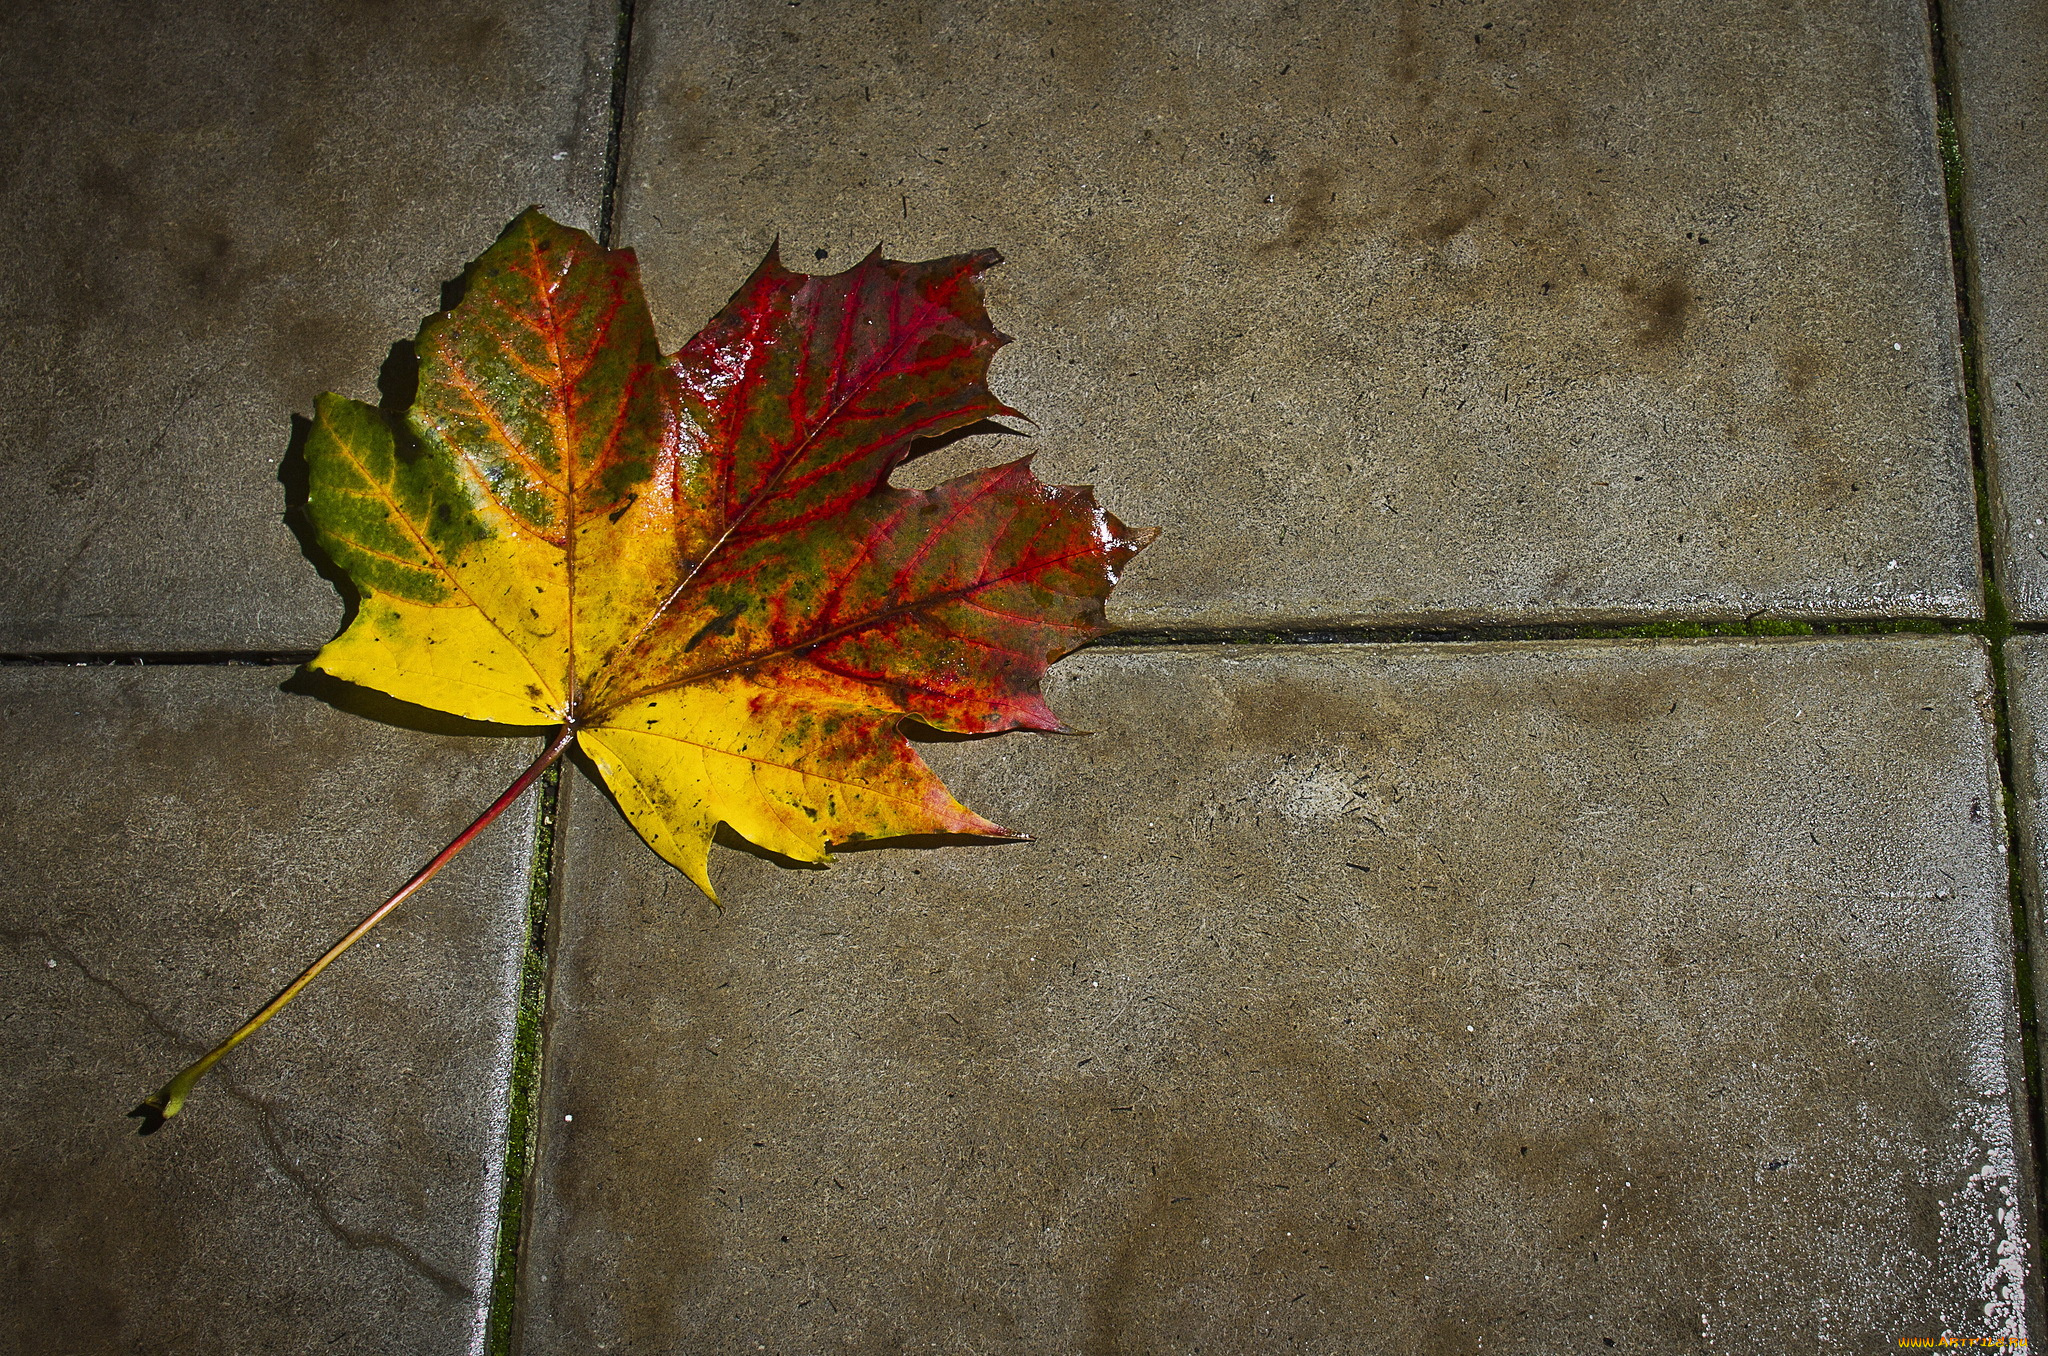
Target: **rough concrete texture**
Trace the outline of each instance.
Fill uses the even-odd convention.
[[[792,267],[837,270],[877,243],[898,258],[999,246],[992,310],[1017,341],[996,363],[997,392],[1040,422],[1040,469],[1052,480],[1093,482],[1126,520],[1165,527],[1111,608],[1126,623],[1154,626],[1614,619],[1682,608],[1696,615],[1974,614],[1979,607],[1974,518],[1923,4],[1864,0],[1832,7],[1599,0],[1568,4],[1204,4],[901,3],[757,4],[644,0],[638,7],[619,211],[673,343],[705,321],[777,237]],[[1014,444],[970,441],[944,467],[1016,454]]]
[[[526,1351],[1161,1352],[1873,1352],[1915,1335],[2023,1336],[2025,1168],[2000,807],[1983,649],[1967,637],[1787,643],[1092,651],[1055,671],[1054,704],[1094,738],[1025,737],[929,744],[931,760],[971,805],[1040,836],[1031,844],[849,852],[831,872],[796,871],[729,850],[714,859],[723,915],[641,845],[599,792],[576,786],[543,1100],[543,1146],[522,1291]]]
[[[2043,0],[1943,0],[1959,142],[1965,168],[1965,221],[1973,259],[1983,424],[1990,454],[2000,578],[2010,612],[2019,620],[2048,621],[2048,199],[2048,3]]]
[[[379,724],[276,689],[288,670],[243,668],[0,669],[6,767],[0,779],[0,860],[6,863],[0,954],[7,1034],[1,1083],[0,1350],[31,1356],[286,1352],[465,1353],[480,1340],[503,1150],[512,1012],[534,818],[518,807],[205,1080],[181,1116],[147,1139],[124,1114],[248,1015],[462,827],[532,756],[528,742],[426,735]]]
[[[582,226],[596,218],[607,138],[616,6],[608,0],[460,0],[426,7],[337,0],[296,6],[229,0],[168,5],[39,1],[9,6],[0,72],[0,202],[16,239],[0,290],[0,508],[0,648],[41,652],[311,647],[331,636],[342,614],[334,589],[314,574],[282,520],[287,493],[278,476],[300,415],[324,388],[377,400],[380,364],[440,303],[440,290],[529,202]]]

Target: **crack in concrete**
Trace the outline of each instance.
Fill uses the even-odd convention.
[[[94,971],[67,945],[53,940],[47,933],[23,929],[0,929],[0,941],[14,945],[22,945],[31,942],[63,959],[88,981],[107,992],[137,1016],[154,1031],[177,1044],[199,1050],[205,1049],[197,1041],[176,1030],[161,1019],[152,1008],[134,997],[112,980]]]
[[[270,1101],[228,1080],[224,1091],[256,1112],[257,1129],[278,1171],[299,1188],[331,1235],[352,1251],[383,1250],[442,1291],[447,1297],[474,1301],[477,1297],[474,1288],[429,1262],[417,1249],[381,1230],[351,1228],[338,1217],[322,1192],[290,1158],[277,1136],[275,1122],[282,1117]]]
[[[269,1101],[222,1074],[215,1077],[216,1086],[255,1112],[255,1127],[273,1164],[304,1196],[327,1231],[351,1251],[375,1250],[386,1252],[450,1298],[476,1300],[476,1290],[428,1261],[417,1249],[381,1230],[353,1229],[340,1219],[322,1192],[291,1159],[279,1139],[276,1126],[283,1114]],[[180,1046],[200,1053],[208,1046],[168,1025],[149,1005],[134,997],[115,981],[95,971],[69,947],[36,930],[0,929],[0,941],[15,945],[33,944],[70,964],[84,979],[112,996],[153,1031]]]

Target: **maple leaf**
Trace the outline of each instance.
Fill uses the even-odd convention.
[[[762,847],[801,861],[826,862],[831,844],[928,832],[1013,836],[955,801],[898,730],[905,718],[960,733],[1063,729],[1039,691],[1048,664],[1107,629],[1102,606],[1123,564],[1149,541],[1097,506],[1090,488],[1045,485],[1024,458],[922,491],[892,487],[890,474],[934,439],[1010,410],[986,386],[989,359],[1006,340],[987,318],[977,280],[1000,259],[992,250],[915,264],[870,257],[836,276],[797,275],[771,254],[704,330],[672,356],[661,354],[631,250],[609,250],[532,210],[520,215],[467,272],[462,300],[421,327],[418,392],[402,428],[365,403],[322,394],[307,440],[308,515],[319,540],[361,595],[353,620],[312,662],[322,672],[443,712],[498,724],[554,727],[547,750],[477,823],[227,1042],[147,1103],[159,1120],[174,1113],[194,1080],[425,880],[572,744],[580,744],[641,836],[713,898],[707,851],[720,822]]]
[[[408,447],[369,405],[323,395],[308,439],[309,515],[320,541],[362,592],[354,622],[312,662],[316,669],[424,706],[488,722],[561,726],[573,732],[642,836],[709,894],[707,850],[720,821],[760,846],[802,861],[826,861],[829,843],[917,833],[1007,834],[951,797],[896,728],[906,715],[957,732],[1062,728],[1038,690],[1047,663],[1105,629],[1103,605],[1121,563],[1143,545],[1082,488],[1045,486],[1023,460],[921,491],[892,488],[888,476],[928,439],[1010,411],[985,386],[990,357],[1005,340],[988,321],[976,284],[993,251],[915,264],[871,258],[830,278],[792,274],[771,254],[705,331],[664,360],[629,250],[612,251],[529,210],[473,265],[461,303],[423,326]]]

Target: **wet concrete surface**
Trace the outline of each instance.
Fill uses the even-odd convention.
[[[529,741],[435,736],[389,727],[277,689],[285,668],[42,668],[0,669],[7,770],[0,778],[0,860],[6,863],[0,954],[7,1035],[1,1084],[0,1350],[32,1356],[287,1352],[457,1354],[477,1349],[488,1288],[504,1139],[513,1013],[535,818],[520,806],[205,1079],[181,1115],[146,1139],[125,1113],[232,1029],[416,869],[517,774],[535,752]]]
[[[1038,835],[1032,844],[847,852],[830,871],[795,870],[730,849],[713,856],[723,914],[644,847],[588,782],[573,787],[539,1161],[522,1291],[525,1351],[1330,1352],[1897,1350],[1900,1337],[2021,1335],[2029,1187],[1987,657],[1972,638],[1852,638],[1817,642],[1095,650],[1054,671],[1053,704],[1092,738],[1010,736],[924,746],[968,804]]]
[[[1120,590],[1111,615],[1141,626],[1586,620],[1647,615],[1973,615],[1979,608],[1973,503],[1924,6],[1914,0],[1865,0],[1833,7],[1598,0],[1567,4],[1124,6],[1049,3],[762,5],[651,0],[638,5],[620,192],[622,239],[638,246],[669,343],[700,326],[777,238],[790,265],[825,272],[850,265],[877,243],[899,258],[999,247],[992,309],[1017,342],[996,362],[996,391],[1039,422],[1039,469],[1052,480],[1095,483],[1120,517],[1166,529]],[[962,443],[929,474],[1016,454],[1005,440]]]
[[[535,201],[573,224],[594,225],[604,175],[616,6],[599,0],[464,0],[428,8],[349,0],[314,3],[37,3],[10,5],[0,60],[0,198],[15,240],[0,292],[0,526],[10,546],[0,566],[0,650],[45,652],[311,649],[334,634],[342,608],[283,522],[294,422],[324,389],[376,401],[386,355],[441,304],[441,291],[520,209]]]
[[[2038,0],[1944,0],[1947,46],[1954,78],[1957,135],[1964,166],[1964,213],[1975,267],[1974,288],[1983,420],[1994,492],[1998,566],[2007,606],[2020,621],[2048,621],[2048,4]]]
[[[826,874],[720,851],[721,915],[641,845],[592,784],[573,784],[522,1351],[1885,1351],[1909,1337],[2038,1335],[2022,1286],[2037,1237],[1986,658],[1968,637],[1804,642],[1097,650],[1055,671],[1054,702],[1093,739],[1015,737],[924,746],[966,800],[1036,843],[849,852]],[[1038,419],[1039,470],[1164,531],[1112,605],[1125,624],[1176,627],[1982,613],[1925,9],[1913,0],[1685,7],[1666,0],[1212,7],[638,1],[618,198],[670,346],[687,337],[776,239],[796,268],[996,246],[997,392]],[[32,1352],[475,1351],[488,1284],[531,823],[517,814],[207,1082],[186,1117],[146,1140],[123,1115],[396,884],[525,764],[527,744],[393,729],[277,689],[285,670],[0,668],[11,768],[0,786],[10,1073],[0,1094],[0,1349]],[[292,420],[320,390],[402,401],[401,340],[520,207],[594,226],[604,185],[616,5],[146,4],[16,6],[0,49],[0,194],[20,228],[0,293],[0,652],[298,650],[332,635],[343,605],[288,530]],[[2018,617],[2048,621],[2048,545],[2037,551],[2041,4],[1942,0],[1962,151],[2002,583]],[[2009,645],[2013,764],[2037,970],[2048,639]],[[922,482],[1018,453],[1018,441],[970,439],[910,470]]]

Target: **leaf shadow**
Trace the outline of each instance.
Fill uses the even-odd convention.
[[[905,464],[944,450],[960,442],[977,437],[1017,437],[1029,439],[1032,435],[1027,431],[999,422],[993,418],[984,418],[945,433],[913,439],[904,459]]]
[[[943,434],[913,440],[905,457],[892,472],[890,483],[898,488],[927,488],[948,479],[999,463],[1002,456],[981,455],[986,449],[967,449],[951,456],[938,456],[964,441],[982,437],[1031,438],[1030,432],[985,418]],[[931,465],[918,465],[930,458]]]
[[[320,576],[334,586],[343,600],[344,608],[341,629],[345,629],[354,619],[360,607],[360,597],[351,580],[320,543],[309,514],[310,470],[306,447],[313,425],[311,418],[295,413],[290,416],[291,429],[285,453],[279,463],[277,478],[283,488],[285,500],[283,522],[297,542],[302,553]]]
[[[996,848],[1023,845],[1034,841],[1029,837],[996,838],[977,834],[910,834],[836,843],[829,849],[834,857],[872,851],[922,851],[938,848]],[[786,869],[809,872],[821,872],[829,869],[830,864],[799,861],[752,843],[724,823],[720,823],[712,840],[718,845],[744,853],[764,862]]]
[[[390,726],[438,736],[494,739],[529,738],[546,727],[509,726],[474,720],[437,711],[352,683],[304,666],[279,685],[279,691],[315,698],[339,711]]]
[[[379,408],[396,429],[405,426],[405,417],[417,397],[420,367],[414,340],[399,340],[391,345],[378,376]]]
[[[1035,840],[1028,835],[1012,837],[994,837],[966,834],[917,834],[865,840],[834,845],[834,854],[845,854],[881,850],[923,850],[937,848],[1003,848],[1030,844]]]
[[[1027,733],[1023,731],[963,732],[948,731],[928,724],[916,717],[904,717],[897,726],[897,732],[914,744],[930,743],[935,744],[976,743],[998,739],[1008,734]]]
[[[310,474],[307,445],[314,424],[310,418],[296,413],[290,416],[291,432],[276,474],[284,493],[283,521],[314,570],[335,587],[345,606],[340,631],[353,622],[362,602],[354,583],[320,542],[309,512]],[[378,373],[378,408],[393,435],[400,457],[411,455],[417,450],[417,441],[405,416],[416,398],[419,379],[419,364],[413,340],[394,341]],[[452,288],[458,295],[464,279],[442,285],[444,299]]]

